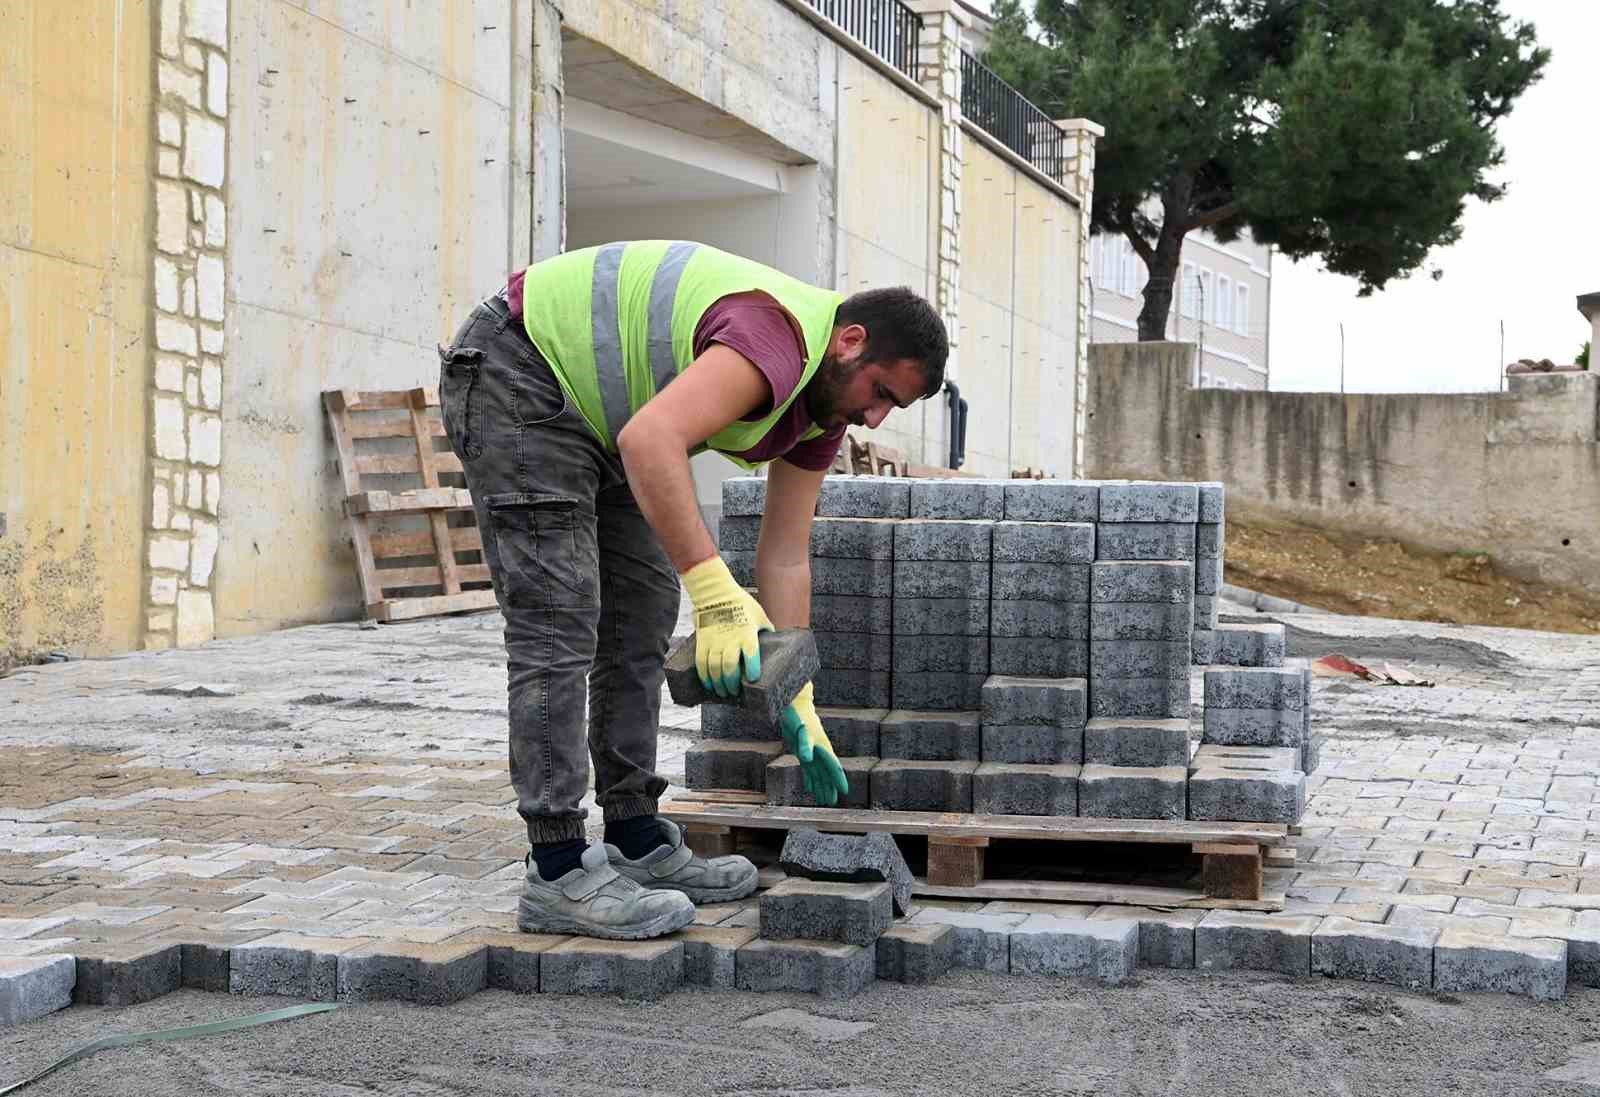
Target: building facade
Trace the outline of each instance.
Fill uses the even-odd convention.
[[[1204,230],[1190,233],[1184,241],[1180,271],[1181,284],[1170,309],[1164,340],[1193,343],[1198,347],[1196,386],[1265,391],[1269,386],[1269,308],[1271,285],[1271,249],[1256,243],[1246,234],[1225,246]],[[1124,237],[1097,232],[1090,243],[1091,343],[1136,342],[1137,324],[1149,271]]]
[[[702,239],[838,290],[908,284],[937,304],[953,337],[949,375],[968,404],[963,471],[997,476],[1025,466],[1070,476],[1080,466],[1088,333],[1088,221],[1096,125],[1053,122],[1023,101],[1004,113],[1029,119],[1021,130],[998,128],[967,82],[985,71],[961,44],[972,19],[956,0],[620,0],[382,1],[310,11],[294,0],[91,0],[75,5],[22,5],[0,86],[15,109],[0,193],[0,256],[11,297],[0,318],[0,652],[60,649],[76,654],[191,645],[224,636],[358,616],[363,608],[323,392],[436,385],[438,353],[476,303],[526,263],[582,244],[641,237]],[[874,435],[923,466],[950,464],[950,400],[942,395],[892,415]],[[716,501],[724,466],[695,458],[702,500]]]

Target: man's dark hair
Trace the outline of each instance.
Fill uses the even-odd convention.
[[[865,328],[868,338],[860,361],[869,363],[905,359],[921,362],[924,381],[924,397],[934,396],[942,385],[949,348],[948,334],[942,319],[930,303],[906,286],[867,290],[851,295],[838,308],[834,323],[839,326],[858,324]]]

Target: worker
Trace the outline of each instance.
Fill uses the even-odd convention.
[[[441,402],[446,433],[463,466],[506,632],[511,780],[531,846],[517,920],[522,930],[638,940],[672,932],[691,922],[695,903],[732,901],[755,890],[756,868],[742,856],[702,858],[686,847],[681,828],[656,814],[668,782],[655,773],[660,693],[683,586],[692,602],[698,671],[708,688],[727,696],[760,677],[758,632],[810,625],[810,525],[822,482],[849,425],[869,428],[940,389],[949,346],[944,323],[928,302],[905,287],[868,290],[846,297],[709,246],[675,241],[637,241],[580,249],[533,264],[476,308],[441,354]],[[771,464],[755,568],[759,602],[734,579],[700,516],[689,458],[709,448],[748,468]],[[809,682],[782,715],[780,733],[818,803],[832,804],[849,786],[820,721]],[[587,844],[583,800],[592,758],[604,842]]]

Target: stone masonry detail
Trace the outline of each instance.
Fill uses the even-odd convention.
[[[227,242],[226,177],[228,97],[228,0],[160,0],[157,9],[157,53],[153,128],[157,143],[153,180],[154,223],[150,432],[148,453],[150,500],[146,533],[144,646],[149,649],[194,646],[213,638],[212,572],[218,542],[222,447],[222,400]]]
[[[1077,343],[1075,352],[1074,405],[1075,413],[1072,476],[1079,477],[1085,475],[1084,439],[1087,428],[1088,386],[1088,351],[1091,309],[1089,240],[1091,227],[1096,139],[1104,136],[1104,128],[1089,119],[1060,119],[1056,124],[1066,133],[1066,151],[1061,184],[1078,199],[1079,226],[1077,239],[1078,247]]]
[[[938,250],[935,305],[945,323],[950,341],[950,377],[959,379],[959,306],[960,298],[962,169],[964,157],[961,105],[960,41],[962,29],[970,24],[970,16],[953,0],[912,0],[909,4],[922,20],[918,52],[919,83],[940,100],[939,209]]]

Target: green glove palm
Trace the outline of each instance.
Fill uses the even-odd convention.
[[[831,806],[850,790],[847,779],[815,710],[813,685],[808,682],[784,711],[780,719],[780,729],[786,748],[798,758],[806,790],[819,805]]]

